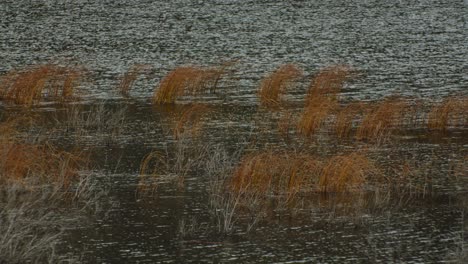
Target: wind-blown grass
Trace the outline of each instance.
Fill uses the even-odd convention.
[[[338,94],[341,90],[345,82],[350,76],[350,68],[343,66],[333,66],[321,70],[312,80],[306,98],[305,107],[298,123],[298,131],[303,135],[307,137],[312,135],[324,125],[329,115],[337,110],[338,106]]]
[[[70,68],[49,64],[44,65],[32,66],[18,71],[12,70],[0,78],[0,99],[13,102],[16,104],[29,106],[34,104],[45,98],[49,98],[55,100],[67,100],[73,98],[75,89],[78,85],[83,72],[81,69]]]
[[[122,77],[119,84],[118,89],[120,93],[123,97],[129,97],[129,94],[130,90],[140,74],[148,67],[147,65],[137,64],[138,65],[134,65],[131,67],[129,69]]]
[[[371,105],[364,114],[362,121],[356,132],[356,140],[367,140],[380,142],[388,137],[393,130],[400,128],[403,122],[409,108],[408,104],[405,100],[398,98],[389,98],[375,105]]]
[[[176,68],[170,72],[164,77],[159,86],[154,92],[152,100],[155,104],[174,103],[178,97],[185,95],[195,95],[205,93],[215,93],[222,78],[227,72],[227,69],[232,63],[227,63],[217,67],[208,68],[199,66],[185,66]]]
[[[303,75],[302,71],[296,66],[292,64],[286,64],[281,66],[275,71],[264,78],[261,82],[260,87],[258,91],[258,95],[260,100],[261,105],[267,107],[272,107],[278,105],[280,102],[280,95],[284,93],[293,83],[293,82],[299,78]]]
[[[433,106],[430,111],[428,115],[428,128],[433,130],[446,131],[450,126],[455,127],[462,127],[467,125],[468,117],[468,97],[448,97],[441,102]]]

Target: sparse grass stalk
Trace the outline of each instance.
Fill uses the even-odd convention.
[[[118,89],[120,93],[123,97],[129,97],[129,94],[130,90],[140,74],[141,74],[143,70],[147,69],[148,67],[147,65],[139,64],[131,66],[129,69],[122,77],[119,84]]]

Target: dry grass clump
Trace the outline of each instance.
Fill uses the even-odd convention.
[[[322,127],[325,123],[330,114],[334,112],[339,106],[338,102],[336,98],[324,95],[319,95],[309,99],[305,108],[304,109],[297,125],[298,127],[298,131],[303,135],[307,137],[312,135]]]
[[[65,100],[73,97],[74,91],[77,86],[82,75],[82,70],[57,66],[58,65],[46,64],[47,65],[34,66],[18,71],[13,70],[9,72],[0,79],[0,99],[14,102],[15,104],[26,105],[30,106],[36,103],[43,98],[49,98],[59,100]]]
[[[334,192],[357,191],[363,190],[364,186],[367,182],[369,176],[377,172],[376,166],[365,155],[358,153],[352,153],[345,155],[341,155],[330,158],[325,165],[322,170],[318,184],[322,192],[328,192],[326,193]]]
[[[309,87],[308,95],[309,99],[318,95],[322,95],[326,94],[335,95],[340,92],[344,84],[351,76],[351,69],[349,66],[341,65],[337,65],[333,66],[330,66],[323,69],[317,74],[313,78]]]
[[[353,127],[353,123],[362,113],[365,108],[365,104],[361,102],[355,102],[346,106],[339,110],[339,111],[336,115],[335,121],[333,127],[333,131],[340,140],[349,136]]]
[[[286,91],[292,84],[292,83],[303,75],[303,72],[296,66],[292,64],[286,64],[281,66],[275,71],[269,75],[264,78],[261,82],[258,94],[262,106],[268,107],[277,106],[280,102],[280,95]]]
[[[430,111],[428,115],[428,128],[435,130],[446,131],[449,126],[466,126],[467,122],[468,110],[468,97],[462,97],[461,98],[455,97],[448,97],[438,104],[435,104]]]
[[[182,113],[178,119],[175,126],[173,130],[173,135],[175,139],[179,139],[185,134],[190,133],[194,137],[198,135],[201,129],[203,116],[209,112],[209,107],[205,105],[199,104],[194,104],[182,112]]]
[[[360,125],[357,130],[356,135],[356,140],[362,140],[381,141],[387,138],[393,130],[399,127],[403,122],[408,108],[408,104],[405,100],[398,98],[389,98],[375,105],[369,107],[363,117]]]
[[[161,82],[158,89],[153,93],[153,103],[159,104],[168,103],[174,103],[179,96],[188,95],[194,95],[207,92],[216,92],[216,90],[222,77],[226,74],[227,70],[226,70],[231,64],[227,63],[217,67],[207,68],[199,66],[191,66],[179,67],[171,71]]]
[[[317,173],[320,163],[315,157],[303,154],[287,153],[282,153],[271,151],[264,151],[266,152],[254,153],[246,156],[242,159],[240,164],[235,171],[231,181],[230,185],[234,191],[253,192],[264,194],[270,193],[279,194],[287,194],[294,193],[311,188],[315,177],[314,173]]]
[[[147,65],[139,64],[131,66],[128,71],[123,75],[119,84],[118,89],[121,95],[125,97],[129,97],[129,92],[131,88],[137,79],[140,74],[141,74],[143,70],[147,69],[148,67]]]
[[[337,96],[345,82],[350,76],[350,68],[345,66],[333,66],[324,69],[317,74],[312,81],[307,95],[305,108],[298,123],[298,129],[301,134],[305,136],[309,136],[315,133],[326,121],[328,116],[338,108],[338,100]]]
[[[39,145],[34,144],[18,143],[14,142],[0,146],[0,179],[3,184],[13,182],[27,187],[30,186],[45,184],[52,184],[66,188],[78,180],[79,176],[78,172],[87,166],[87,159],[82,155],[71,152],[60,151],[47,144]]]

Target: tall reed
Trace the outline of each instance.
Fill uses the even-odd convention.
[[[275,71],[264,78],[261,82],[258,92],[259,99],[262,106],[268,107],[277,106],[280,102],[280,95],[284,93],[293,83],[296,80],[302,76],[303,72],[296,66],[292,64],[286,64],[281,66]]]

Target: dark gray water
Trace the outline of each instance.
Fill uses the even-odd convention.
[[[468,49],[467,6],[461,1],[385,1],[381,0],[355,1],[214,1],[121,1],[86,0],[72,1],[19,1],[3,0],[0,4],[0,72],[27,65],[51,62],[82,65],[89,70],[92,80],[81,86],[88,100],[119,98],[115,89],[121,75],[133,64],[149,64],[152,70],[137,81],[130,95],[139,99],[134,101],[109,101],[107,107],[114,110],[127,107],[124,125],[116,134],[89,130],[79,137],[59,129],[52,133],[56,141],[96,147],[96,159],[102,166],[98,170],[111,190],[109,199],[113,202],[107,217],[100,217],[67,232],[64,250],[83,255],[83,261],[92,263],[157,262],[192,263],[201,262],[254,262],[313,263],[400,262],[416,263],[441,261],[460,244],[466,219],[457,199],[467,191],[466,178],[448,181],[446,177],[450,159],[459,162],[467,155],[466,129],[441,139],[410,137],[397,149],[418,160],[432,158],[439,161],[433,188],[438,192],[432,198],[422,198],[406,207],[361,215],[357,219],[347,216],[334,216],[334,212],[307,208],[295,213],[274,212],[251,233],[245,234],[246,226],[239,223],[232,236],[215,236],[205,229],[210,224],[204,183],[196,173],[188,177],[182,190],[171,185],[162,185],[155,197],[149,199],[135,195],[139,165],[144,156],[154,148],[162,148],[171,142],[168,121],[173,110],[152,107],[145,102],[161,79],[170,69],[183,64],[215,65],[225,61],[238,60],[233,81],[226,86],[225,106],[216,105],[214,114],[205,120],[204,140],[231,148],[249,136],[258,124],[270,122],[255,114],[256,88],[261,77],[283,63],[297,63],[309,76],[328,64],[348,64],[360,71],[362,76],[348,85],[343,92],[346,97],[377,98],[395,93],[424,98],[441,96],[458,92],[466,95],[468,87]],[[405,157],[389,146],[376,155],[388,163]],[[189,224],[193,219],[194,231],[185,236],[180,230],[182,220]],[[270,144],[280,148],[283,143],[267,135],[266,142],[257,143],[262,147]],[[52,106],[37,110],[46,116],[57,110]],[[335,146],[335,152],[356,146]],[[312,150],[321,152],[320,145]]]

